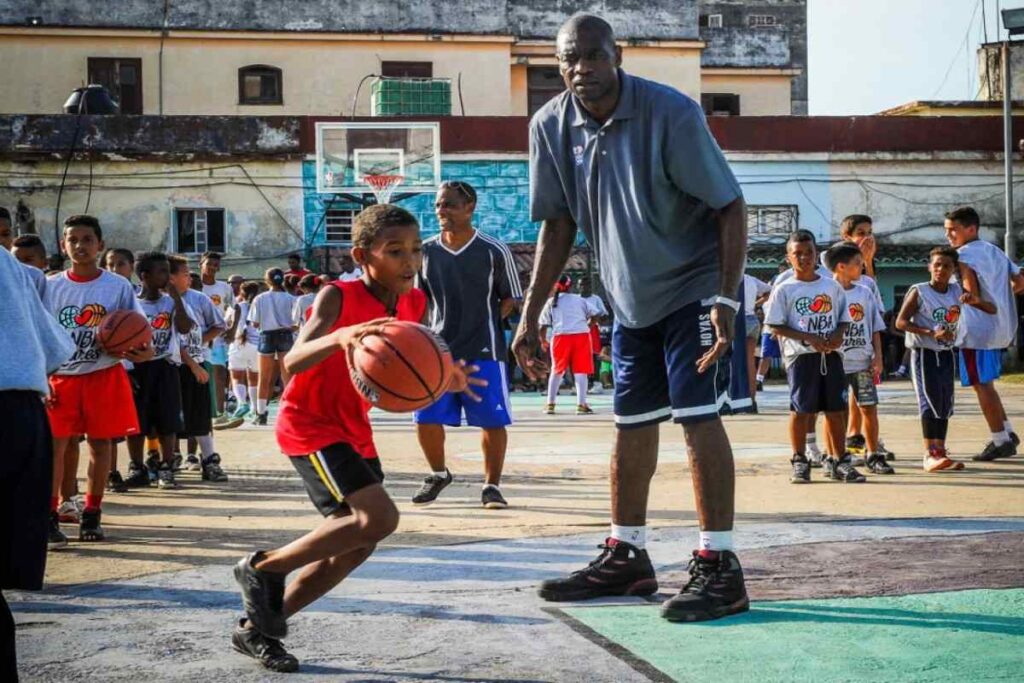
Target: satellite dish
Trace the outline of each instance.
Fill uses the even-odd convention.
[[[72,114],[108,115],[119,113],[119,105],[111,97],[109,92],[103,85],[91,84],[87,86],[75,89],[64,104],[63,109],[65,113]]]

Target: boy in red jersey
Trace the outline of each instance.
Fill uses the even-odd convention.
[[[317,294],[309,318],[283,362],[294,375],[283,394],[276,429],[277,442],[300,474],[311,500],[325,518],[315,530],[281,548],[250,553],[237,564],[233,572],[241,588],[246,614],[232,635],[233,647],[275,672],[297,671],[298,660],[286,651],[279,639],[287,634],[286,619],[328,592],[371,555],[378,543],[395,531],[400,514],[381,484],[384,476],[376,450],[368,415],[370,406],[351,382],[347,355],[360,337],[381,332],[380,324],[389,318],[419,322],[426,316],[426,297],[414,284],[422,262],[422,244],[416,219],[404,209],[387,204],[371,206],[358,215],[353,224],[353,256],[365,272],[359,280],[332,283]],[[468,378],[476,369],[459,362],[449,388],[476,398],[468,385],[484,386],[484,381]],[[285,588],[286,574],[301,569],[299,576]]]

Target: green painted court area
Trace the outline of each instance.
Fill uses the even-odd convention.
[[[655,606],[575,608],[563,611],[604,638],[620,646],[677,681],[709,680],[770,682],[803,680],[830,681],[1024,681],[1024,589],[974,590],[893,597],[757,602],[746,615],[704,624],[674,624],[661,619]]]

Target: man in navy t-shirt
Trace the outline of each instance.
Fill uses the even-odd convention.
[[[466,182],[449,181],[441,184],[435,199],[435,210],[442,232],[423,243],[423,264],[419,282],[429,301],[428,324],[449,346],[453,356],[479,368],[473,375],[487,380],[488,386],[479,388],[480,402],[468,400],[465,394],[449,393],[436,403],[415,414],[418,439],[432,471],[412,500],[417,505],[429,505],[453,479],[445,464],[445,426],[460,426],[464,415],[467,424],[481,428],[485,475],[481,501],[486,509],[500,509],[508,507],[499,487],[507,443],[506,426],[511,423],[506,366],[507,346],[501,322],[510,312],[522,293],[511,252],[504,243],[472,227],[472,218],[476,205],[476,190]]]

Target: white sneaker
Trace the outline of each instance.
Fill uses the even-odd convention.
[[[604,393],[604,389],[602,385],[598,383],[594,383],[590,389],[589,388],[589,393],[593,395],[600,395]]]
[[[60,522],[67,523],[79,524],[81,520],[81,510],[77,504],[77,499],[72,499],[63,501],[58,508],[57,513]]]

